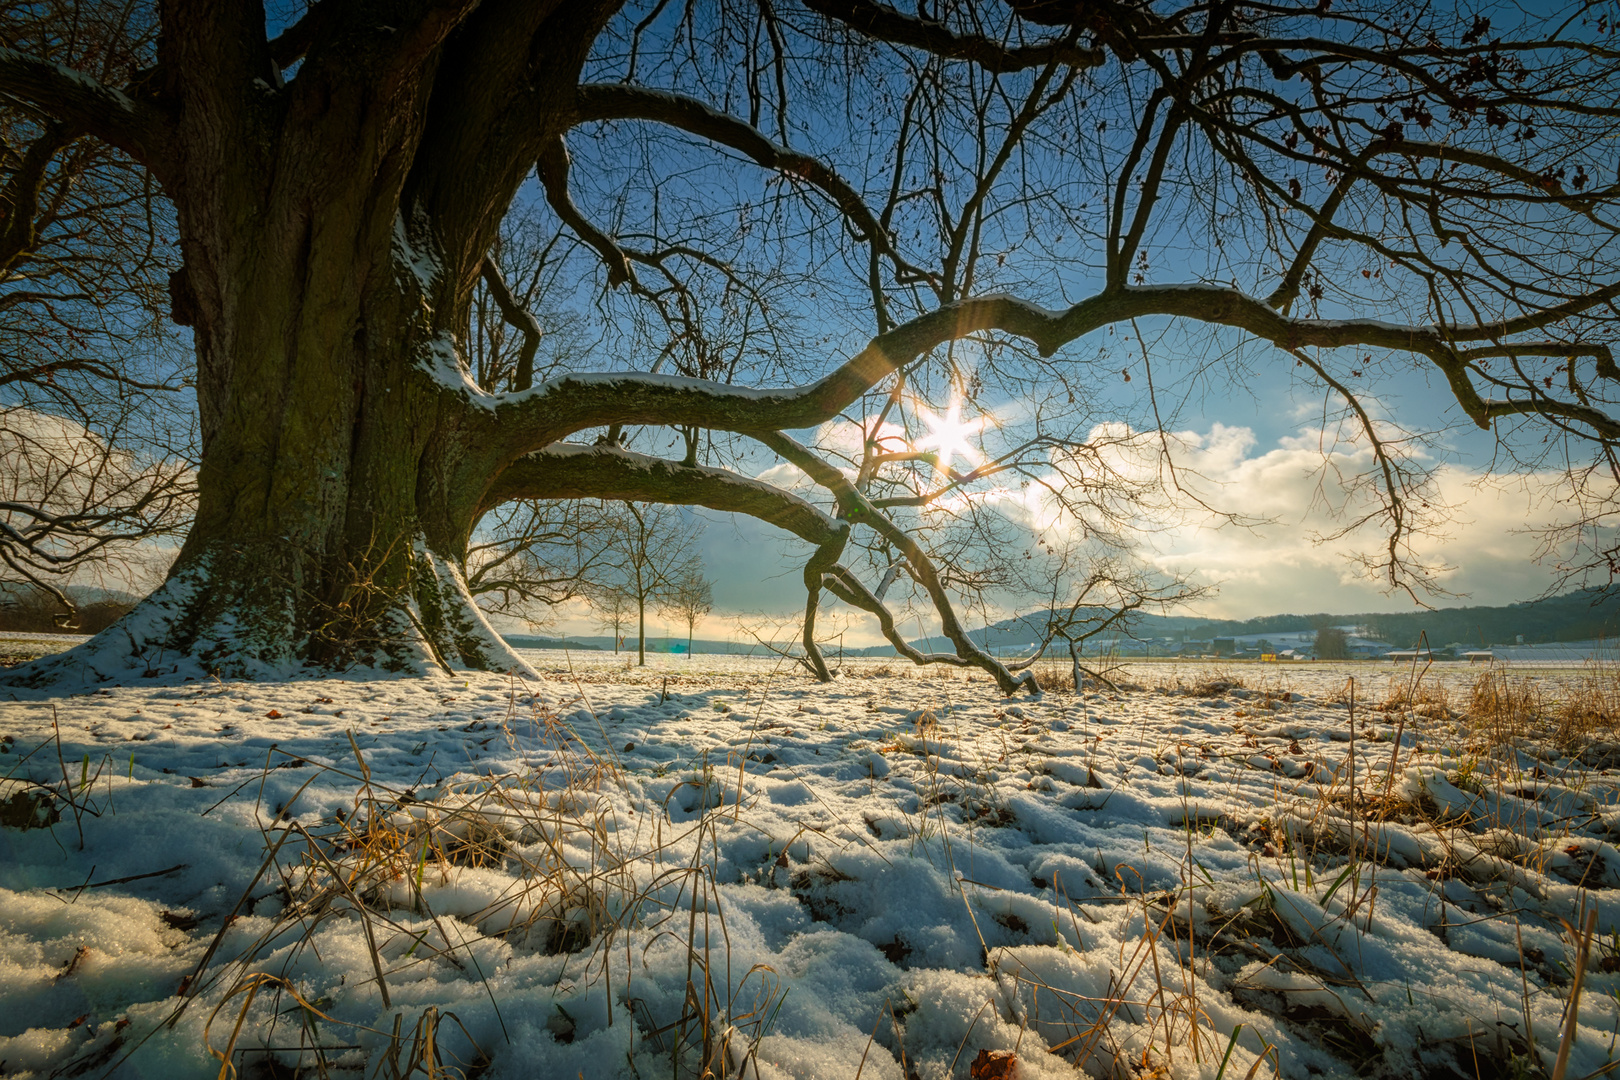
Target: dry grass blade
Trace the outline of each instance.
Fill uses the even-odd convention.
[[[1595,904],[1588,912],[1579,941],[1579,950],[1568,1005],[1565,1027],[1560,1043],[1551,1080],[1564,1080],[1569,1058],[1576,1036],[1579,1005],[1592,940],[1597,922],[1598,911]]]

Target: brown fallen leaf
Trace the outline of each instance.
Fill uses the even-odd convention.
[[[280,719],[283,715],[278,710],[272,709],[265,714],[265,719]]]
[[[970,1069],[971,1080],[1016,1080],[1018,1059],[1015,1053],[1009,1051],[981,1049],[971,1064]]]
[[[170,928],[182,931],[188,931],[196,927],[199,921],[195,916],[173,912],[168,910],[162,910],[158,917]]]

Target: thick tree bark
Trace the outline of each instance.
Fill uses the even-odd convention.
[[[148,115],[144,104],[112,90],[69,98],[66,111],[108,104],[175,201],[186,263],[176,294],[184,293],[196,340],[202,448],[196,521],[164,586],[108,636],[21,677],[38,681],[78,667],[109,675],[142,662],[247,676],[312,666],[523,668],[474,604],[459,570],[486,486],[502,464],[530,447],[490,438],[493,418],[464,387],[454,345],[495,224],[487,204],[508,201],[527,168],[518,157],[490,175],[443,158],[475,112],[497,113],[511,101],[475,100],[477,72],[438,69],[434,52],[451,35],[484,36],[538,26],[555,5],[530,4],[502,28],[462,20],[473,5],[438,4],[380,30],[359,20],[344,48],[309,54],[288,92],[244,101],[239,95],[273,72],[260,15],[202,16],[177,0],[166,10],[163,61],[171,106]],[[592,34],[556,35],[553,76],[526,86],[525,132],[505,135],[538,143],[567,124],[578,67]],[[454,118],[435,125],[434,95],[455,97]],[[602,17],[603,4],[570,6],[565,18]],[[523,40],[503,46],[531,62]],[[30,77],[48,81],[53,72],[26,68]],[[484,43],[486,59],[504,51]]]
[[[200,353],[213,359],[217,375],[199,386],[206,426],[196,521],[164,589],[107,645],[144,657],[190,656],[205,670],[248,676],[308,664],[326,667],[359,664],[404,670],[426,666],[519,668],[523,666],[485,622],[458,569],[478,510],[487,452],[474,445],[481,430],[466,403],[423,368],[442,358],[446,338],[420,316],[426,289],[407,263],[417,253],[388,220],[368,221],[359,214],[338,230],[330,220],[298,237],[268,230],[249,247],[247,258],[265,268],[263,275],[228,275],[198,290],[203,297],[197,329]],[[369,235],[372,242],[355,251],[353,234]]]

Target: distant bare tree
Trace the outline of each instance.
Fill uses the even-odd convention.
[[[662,610],[685,624],[688,630],[687,653],[691,655],[696,625],[714,609],[712,583],[704,577],[702,559],[693,556],[674,570],[662,602]]]
[[[587,585],[584,593],[597,620],[597,627],[610,633],[613,639],[613,651],[617,655],[637,608],[636,599],[618,584],[598,584],[592,583]]]
[[[638,642],[638,664],[645,666],[646,618],[647,609],[664,607],[675,585],[677,572],[693,555],[702,526],[671,505],[623,503],[611,527],[611,550],[591,576],[598,589],[606,589],[610,595],[625,596],[635,613]]]
[[[1325,627],[1318,630],[1315,637],[1314,650],[1317,659],[1328,660],[1345,660],[1351,657],[1347,633],[1343,629],[1332,627]]]

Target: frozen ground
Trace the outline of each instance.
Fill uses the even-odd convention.
[[[440,1065],[496,1077],[870,1078],[1133,1076],[1536,1076],[1552,1073],[1578,968],[1584,980],[1566,1076],[1604,1075],[1620,1028],[1620,817],[1613,748],[1598,743],[1576,761],[1530,741],[1488,754],[1437,693],[1395,695],[1389,669],[1234,667],[1242,687],[1200,667],[1132,667],[1126,677],[1150,689],[1004,700],[983,677],[865,662],[826,687],[770,660],[663,657],[643,672],[606,657],[534,654],[542,684],[484,676],[134,686],[0,703],[0,1074],[22,1076],[252,1076],[400,1077]],[[1454,668],[1422,684],[1458,705],[1477,672]],[[1595,910],[1597,936],[1581,966],[1578,927]]]
[[[62,651],[89,639],[79,635],[48,634],[19,631],[0,631],[0,665],[13,664]]]

